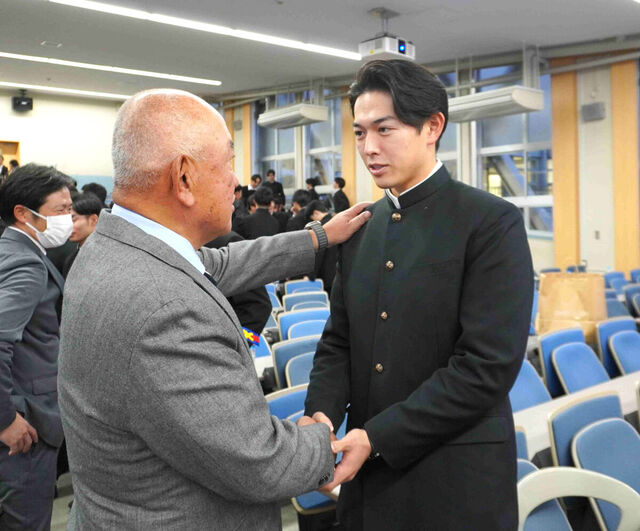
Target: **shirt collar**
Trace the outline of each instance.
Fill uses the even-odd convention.
[[[114,204],[110,212],[124,219],[150,235],[160,240],[176,251],[180,255],[191,264],[203,275],[205,271],[205,268],[196,251],[188,240],[179,234],[164,226],[135,212],[121,206]]]
[[[401,193],[398,197],[394,196],[390,189],[385,189],[385,193],[394,205],[396,209],[401,209],[399,198],[400,197],[405,194],[416,188],[422,184],[439,170],[444,164],[438,159],[436,159],[436,163],[434,167],[430,173],[425,178],[415,185]]]
[[[39,242],[26,232],[14,226],[9,226],[8,228],[23,234],[29,238],[40,250],[44,255],[46,255],[46,251],[45,249]]]

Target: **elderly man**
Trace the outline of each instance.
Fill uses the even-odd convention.
[[[160,90],[141,93],[127,100],[118,113],[113,138],[114,185],[112,212],[104,211],[69,273],[63,311],[59,382],[59,396],[75,493],[70,529],[278,529],[281,521],[278,500],[323,486],[333,474],[330,432],[326,425],[302,427],[270,417],[240,325],[225,296],[250,289],[278,278],[303,274],[313,269],[315,250],[343,241],[368,219],[362,204],[320,228],[232,244],[224,250],[201,248],[204,243],[230,231],[236,178],[232,170],[233,146],[222,117],[201,99],[182,91]]]

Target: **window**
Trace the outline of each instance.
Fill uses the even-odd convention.
[[[342,129],[341,102],[340,98],[325,99],[324,105],[329,109],[329,119],[325,122],[314,123],[304,127],[305,155],[305,178],[315,177],[320,185],[329,185],[333,183],[334,178],[340,174],[342,161],[341,155]],[[325,96],[331,95],[329,91],[325,91]]]

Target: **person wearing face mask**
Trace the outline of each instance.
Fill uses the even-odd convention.
[[[47,250],[64,244],[73,230],[68,177],[52,167],[29,164],[14,170],[0,188],[0,216],[8,226],[0,240],[0,479],[12,492],[3,503],[4,512],[0,516],[0,530],[24,529],[35,530],[49,530],[55,489],[57,452],[64,438],[57,398],[57,363],[59,344],[59,315],[57,303],[64,289],[64,279],[47,257]]]
[[[81,194],[74,199],[72,205],[72,212],[73,230],[68,241],[77,243],[77,248],[69,255],[65,261],[62,273],[65,279],[84,242],[95,229],[99,215],[104,205],[97,196],[90,192]]]

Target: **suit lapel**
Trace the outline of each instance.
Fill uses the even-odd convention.
[[[64,278],[47,256],[42,255],[42,258],[44,263],[47,268],[50,275],[62,293],[64,290],[64,282],[65,284]]]

